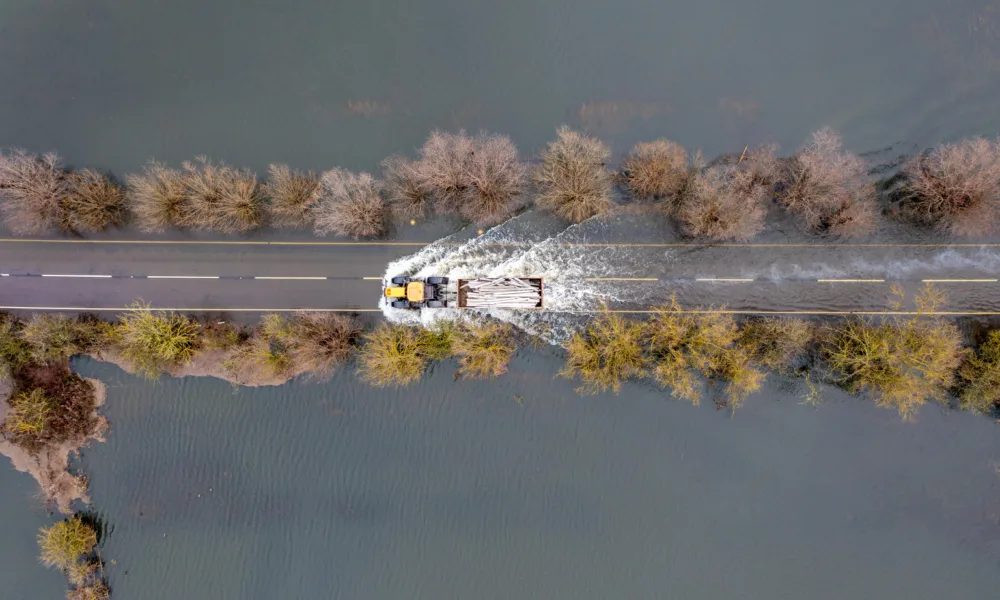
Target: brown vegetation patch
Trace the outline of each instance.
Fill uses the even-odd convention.
[[[381,184],[368,173],[355,174],[343,169],[337,168],[324,173],[321,179],[322,192],[320,201],[315,211],[315,233],[322,236],[331,233],[354,238],[377,237],[385,233],[387,225],[386,208],[381,196]]]
[[[39,157],[18,149],[0,154],[0,208],[6,224],[14,234],[23,235],[46,233],[59,227],[62,221],[63,203],[70,191],[71,185],[61,166],[61,160],[57,155],[50,153]]]
[[[13,391],[7,401],[11,409],[4,423],[3,432],[6,439],[34,455],[46,448],[66,442],[82,443],[97,427],[98,419],[95,415],[95,390],[91,383],[70,371],[66,363],[31,364],[17,373]]]
[[[430,208],[433,190],[420,163],[397,156],[393,156],[383,160],[382,165],[387,199],[392,211],[401,216],[409,218],[419,218],[425,216]]]
[[[315,220],[314,212],[319,201],[321,189],[318,177],[312,172],[306,172],[290,169],[287,165],[271,164],[269,168],[269,176],[263,191],[270,200],[269,209],[273,225],[281,227],[289,227],[312,228]]]
[[[361,332],[361,328],[356,319],[347,315],[333,313],[311,312],[295,313],[292,319],[290,331],[293,362],[296,368],[307,372],[320,379],[329,378],[337,368],[346,363],[353,354],[357,340]]]
[[[420,160],[410,164],[400,159],[390,159],[387,164],[393,179],[392,195],[396,203],[411,214],[417,212],[426,198],[425,193],[431,194],[436,211],[444,213],[455,213],[482,226],[496,225],[508,219],[523,202],[522,197],[526,180],[526,168],[521,161],[516,147],[509,137],[485,132],[473,137],[462,131],[456,134],[434,130],[420,150]]]
[[[637,144],[623,161],[618,177],[628,192],[634,197],[641,200],[662,200],[671,208],[679,203],[681,195],[690,172],[690,166],[687,152],[681,145],[666,139],[660,139],[652,142]]]
[[[125,193],[121,186],[106,175],[90,169],[84,169],[68,174],[70,189],[63,203],[62,228],[68,231],[79,233],[87,233],[103,231],[110,227],[117,227],[125,224],[129,216],[129,208]]]
[[[747,351],[754,362],[770,370],[782,373],[789,372],[808,356],[815,339],[815,331],[812,323],[802,319],[769,317],[765,318],[752,318],[741,324],[737,343]]]
[[[605,166],[612,153],[605,143],[595,138],[586,136],[563,125],[557,131],[557,139],[549,143],[541,158],[541,163],[534,172],[533,179],[538,189],[536,204],[541,210],[547,211],[571,222],[578,223],[607,211],[613,207],[612,196],[612,175]]]
[[[161,232],[171,228],[181,228],[187,226],[190,207],[184,174],[178,170],[169,168],[157,162],[151,162],[138,174],[126,175],[127,192],[138,227],[145,232]]]
[[[913,158],[904,165],[903,208],[909,216],[919,222],[933,226],[952,235],[966,237],[986,235],[994,231],[1000,197],[1000,144],[980,137],[951,144],[944,144],[930,152]]]
[[[213,230],[225,233],[245,233],[261,227],[264,215],[264,195],[255,174],[247,170],[238,169],[222,164],[216,165],[203,156],[183,164],[189,213],[185,215],[184,225],[191,228]]]
[[[860,157],[842,150],[840,136],[830,128],[814,132],[812,142],[785,162],[782,177],[777,187],[778,197],[788,210],[800,216],[809,229],[839,237],[853,237],[869,234],[874,228],[877,215],[874,185],[868,181],[866,164]]]
[[[969,353],[958,372],[959,380],[958,392],[960,405],[963,409],[984,414],[991,414],[1000,409],[1000,330],[989,331],[986,339],[974,353]]]
[[[526,180],[527,169],[520,160],[517,149],[509,137],[495,134],[481,134],[473,139],[474,152],[468,158],[466,170],[468,181],[468,190],[459,209],[461,216],[482,226],[495,225],[509,219],[522,201],[521,197]]]
[[[736,166],[726,166],[720,165],[692,174],[684,190],[683,200],[677,213],[685,235],[717,241],[749,241],[765,228],[766,204],[770,190],[750,182],[751,172]]]

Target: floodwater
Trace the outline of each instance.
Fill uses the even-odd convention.
[[[693,598],[993,598],[1000,583],[1000,433],[991,420],[924,408],[915,424],[831,390],[819,410],[798,404],[803,390],[775,380],[733,417],[707,403],[694,409],[644,385],[627,386],[619,396],[577,397],[570,382],[553,378],[560,361],[546,352],[525,352],[497,383],[453,382],[447,365],[407,391],[376,392],[345,373],[324,384],[293,383],[276,389],[239,390],[215,380],[167,380],[153,386],[105,365],[79,360],[81,373],[108,381],[109,441],[89,447],[78,464],[90,477],[95,507],[110,527],[102,551],[118,598]],[[77,2],[0,0],[0,145],[61,153],[71,164],[130,173],[152,157],[173,163],[202,154],[262,172],[271,161],[320,170],[336,166],[372,171],[390,153],[412,153],[433,127],[509,133],[525,154],[535,154],[563,122],[607,139],[619,156],[636,142],[665,135],[711,156],[772,140],[789,152],[826,124],[841,130],[848,148],[887,160],[944,141],[999,132],[1000,4],[977,0],[707,1],[582,0],[299,2]],[[0,468],[0,588],[13,598],[60,598],[62,577],[35,562],[34,531],[50,522],[28,476]],[[921,278],[942,254],[895,254],[833,266],[828,251],[798,253],[777,278],[812,277],[825,267]],[[646,273],[723,277],[726,264],[755,277],[776,275],[768,254],[738,266],[713,248],[711,274],[673,254],[599,257]],[[943,257],[972,277],[994,258],[971,249]]]
[[[3,0],[0,4],[0,144],[60,152],[72,163],[129,172],[151,158],[174,162],[202,154],[262,171],[271,160],[314,169],[336,166],[371,170],[388,154],[413,152],[432,128],[486,129],[509,134],[524,151],[535,152],[562,122],[585,128],[623,151],[637,141],[665,135],[711,156],[763,142],[777,142],[788,152],[825,124],[840,129],[849,148],[868,152],[899,144],[903,152],[959,137],[1000,132],[1000,118],[993,101],[1000,89],[1000,4],[980,0],[760,0],[753,2],[656,0],[516,0],[472,3],[462,0],[274,3],[260,0],[141,2],[114,0],[76,2]]]
[[[987,419],[926,408],[915,423],[901,423],[895,414],[828,389],[819,410],[798,403],[803,390],[778,378],[732,417],[707,401],[698,407],[671,400],[650,386],[630,385],[618,396],[577,397],[572,382],[552,377],[561,361],[547,352],[528,352],[514,362],[510,373],[495,383],[452,382],[453,365],[441,365],[424,381],[408,390],[375,392],[348,372],[324,384],[293,383],[276,389],[239,390],[213,379],[165,380],[154,387],[111,366],[82,359],[76,365],[80,373],[110,382],[107,413],[114,429],[107,442],[88,448],[79,464],[91,475],[93,501],[112,528],[103,549],[118,597],[151,600],[179,598],[247,599],[514,598],[591,599],[618,598],[911,598],[993,598],[1000,580],[1000,449],[997,426]]]

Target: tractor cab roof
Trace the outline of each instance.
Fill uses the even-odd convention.
[[[422,302],[425,300],[424,293],[425,290],[423,282],[417,281],[411,281],[406,286],[406,297],[409,302]]]

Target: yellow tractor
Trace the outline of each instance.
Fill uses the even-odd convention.
[[[447,307],[446,288],[449,279],[445,277],[428,277],[424,279],[401,276],[391,278],[391,285],[385,287],[384,296],[393,308],[415,309],[424,308],[442,308]]]

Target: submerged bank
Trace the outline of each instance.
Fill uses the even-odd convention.
[[[946,400],[946,394],[956,391],[959,405],[972,389],[982,403],[963,408],[995,410],[995,382],[1000,371],[1000,337],[990,336],[974,353],[964,347],[957,326],[933,314],[933,306],[925,306],[917,317],[879,321],[852,319],[823,324],[796,319],[754,319],[738,322],[729,314],[707,311],[695,315],[667,305],[651,320],[630,320],[608,312],[585,321],[566,345],[564,376],[582,382],[579,392],[616,390],[629,380],[649,377],[679,398],[695,402],[703,396],[713,399],[717,408],[736,409],[749,395],[760,390],[769,371],[803,380],[809,391],[802,400],[815,403],[818,387],[823,382],[870,394],[878,403],[896,408],[907,417],[927,399]],[[212,377],[243,387],[277,386],[299,377],[325,379],[354,362],[363,381],[379,386],[398,387],[424,377],[434,363],[454,359],[458,366],[454,379],[496,378],[506,372],[519,349],[540,341],[518,334],[509,325],[488,319],[456,323],[442,322],[428,329],[384,322],[365,333],[349,316],[267,315],[257,327],[245,328],[137,307],[115,324],[98,325],[90,316],[75,321],[62,316],[38,316],[13,331],[30,331],[34,352],[51,347],[55,337],[36,335],[43,326],[76,334],[60,337],[59,356],[83,355],[150,378]],[[6,441],[3,450],[16,464],[21,461],[60,510],[70,512],[73,499],[88,502],[85,477],[68,472],[70,454],[102,432],[107,422],[95,413],[104,400],[104,385],[94,383],[93,434],[31,453]],[[865,368],[837,366],[832,361],[834,347],[846,347],[841,358],[886,350]],[[166,339],[174,345],[170,353],[162,353]],[[856,345],[868,338],[875,342],[862,348]],[[94,331],[103,331],[104,338],[90,338]],[[3,404],[9,417],[10,393]],[[150,344],[143,353],[138,341]],[[520,393],[513,402],[523,405]],[[965,385],[955,385],[968,374]]]
[[[39,484],[41,497],[51,503],[62,513],[71,514],[74,500],[86,504],[90,502],[87,490],[86,475],[70,472],[70,459],[91,441],[104,441],[103,435],[108,427],[107,420],[98,413],[106,398],[106,385],[97,379],[84,379],[92,390],[93,407],[86,416],[88,423],[87,429],[37,448],[29,449],[10,440],[6,435],[0,438],[0,453],[8,458],[16,470],[30,474]],[[12,412],[11,399],[14,387],[5,381],[1,390],[4,401],[0,403],[0,423],[6,424]]]
[[[74,320],[62,315],[37,315],[26,324],[4,316],[5,348],[15,347],[28,358],[7,356],[5,368],[13,374],[2,403],[3,438],[0,451],[37,480],[45,497],[67,513],[73,500],[87,501],[85,477],[68,472],[70,456],[91,439],[100,440],[108,422],[97,413],[106,393],[101,381],[81,380],[85,387],[64,387],[79,378],[68,370],[68,357],[83,354],[155,380],[161,377],[214,377],[242,387],[277,386],[299,377],[324,380],[353,362],[361,379],[377,387],[398,387],[421,379],[433,363],[454,359],[458,366],[454,378],[491,379],[503,375],[520,348],[545,342],[492,318],[466,314],[456,321],[440,321],[427,328],[383,322],[366,331],[350,316],[326,313],[301,313],[290,316],[265,315],[258,326],[247,327],[160,311],[138,304],[113,324],[86,315]],[[674,304],[663,307],[648,320],[633,320],[607,311],[584,321],[564,343],[565,365],[559,375],[579,381],[578,393],[616,392],[629,380],[650,379],[673,396],[696,404],[706,396],[720,408],[734,410],[759,389],[770,372],[803,378],[808,387],[807,401],[818,402],[821,384],[840,386],[910,418],[929,399],[979,413],[994,415],[1000,405],[1000,332],[981,332],[968,341],[954,323],[933,313],[943,296],[930,287],[916,299],[915,316],[892,316],[880,320],[849,318],[822,323],[792,318],[750,318],[738,321],[733,315],[713,310],[687,311]],[[81,401],[65,394],[78,388],[90,396]],[[39,408],[29,403],[36,390],[46,403]]]

